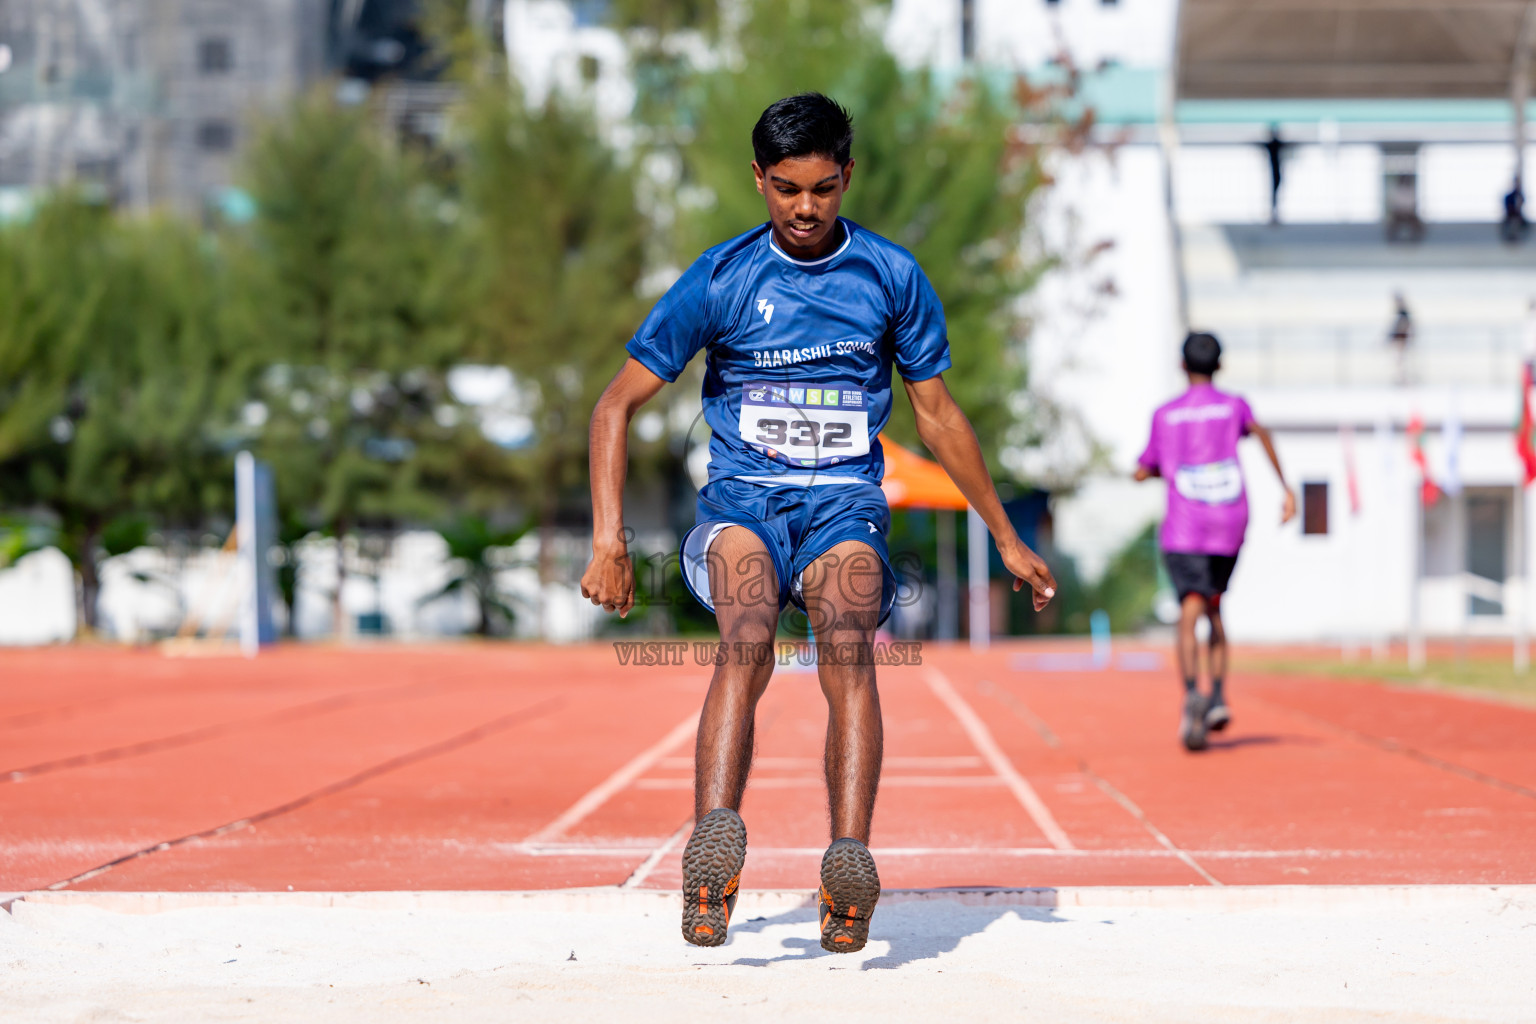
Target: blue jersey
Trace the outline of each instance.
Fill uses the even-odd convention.
[[[848,220],[840,220],[845,238],[835,252],[814,262],[792,259],[777,246],[766,223],[704,253],[660,300],[626,348],[630,355],[664,380],[674,381],[697,352],[708,349],[702,408],[711,433],[709,480],[733,478],[755,483],[810,484],[857,480],[881,481],[884,460],[877,437],[890,416],[892,366],[907,380],[926,380],[951,367],[943,306],[910,252]]]

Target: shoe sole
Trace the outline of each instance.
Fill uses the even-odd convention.
[[[744,822],[733,810],[719,808],[708,813],[696,826],[683,852],[683,896],[682,935],[689,943],[700,946],[718,946],[725,943],[731,913],[735,904],[746,853],[747,837]]]
[[[1231,720],[1231,715],[1225,705],[1208,711],[1205,717],[1205,724],[1207,732],[1219,732],[1227,728]]]
[[[880,895],[880,883],[873,857],[863,844],[851,839],[841,839],[831,845],[822,860],[819,900],[821,916],[821,947],[833,953],[850,953],[860,951],[867,942],[871,915]]]
[[[1196,707],[1190,708],[1187,703],[1181,723],[1179,733],[1181,741],[1187,750],[1198,751],[1205,749],[1207,745],[1206,727],[1204,719],[1207,708],[1205,701],[1201,700]]]

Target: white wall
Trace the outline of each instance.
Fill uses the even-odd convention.
[[[65,641],[73,637],[76,626],[74,574],[68,559],[56,548],[49,548],[27,555],[10,568],[0,571],[0,645],[32,645]]]
[[[1096,578],[1113,555],[1159,514],[1161,500],[1155,487],[1135,487],[1127,478],[1144,444],[1154,408],[1179,392],[1178,346],[1181,342],[1171,232],[1166,213],[1162,155],[1155,146],[1126,145],[1111,152],[1097,150],[1060,158],[1051,170],[1057,182],[1037,220],[1048,251],[1067,254],[1068,264],[1045,277],[1029,300],[1035,325],[1030,341],[1031,388],[1079,415],[1090,436],[1105,446],[1109,467],[1085,481],[1077,493],[1058,498],[1053,509],[1057,544],[1089,578]],[[1086,263],[1084,257],[1106,242],[1110,246]]]

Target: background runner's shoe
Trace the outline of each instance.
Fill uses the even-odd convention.
[[[821,923],[821,946],[828,951],[842,953],[860,951],[867,942],[870,917],[880,894],[880,883],[873,858],[865,845],[851,838],[842,838],[833,843],[824,855],[821,870],[821,886],[819,896],[819,915]]]
[[[1218,732],[1224,730],[1231,722],[1231,713],[1223,698],[1215,698],[1210,703],[1204,717],[1206,729],[1210,732]]]
[[[724,807],[709,811],[696,825],[683,853],[683,897],[682,934],[689,943],[702,946],[718,946],[726,942],[729,919],[736,903],[741,871],[744,864],[747,842],[745,824],[736,812]]]
[[[1187,750],[1196,751],[1205,749],[1207,744],[1207,727],[1205,721],[1205,716],[1208,709],[1207,699],[1196,690],[1191,690],[1186,695],[1179,733],[1180,738]]]

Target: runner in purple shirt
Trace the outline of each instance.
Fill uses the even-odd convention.
[[[1257,423],[1245,399],[1216,390],[1211,381],[1220,363],[1221,345],[1211,333],[1190,333],[1183,346],[1183,367],[1189,379],[1189,390],[1154,413],[1149,442],[1138,461],[1135,477],[1139,482],[1158,475],[1168,480],[1168,508],[1160,533],[1160,545],[1180,603],[1177,655],[1186,693],[1179,737],[1190,751],[1205,748],[1207,731],[1221,731],[1232,719],[1222,690],[1228,657],[1219,604],[1237,560],[1248,520],[1248,505],[1236,447],[1241,438],[1251,433],[1260,440],[1285,490],[1282,524],[1295,516],[1295,499],[1286,481],[1269,432]],[[1201,694],[1198,686],[1199,658],[1196,624],[1202,615],[1209,619],[1210,697]]]

